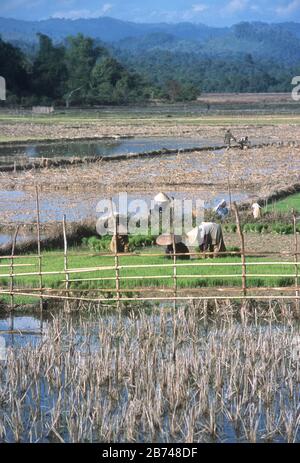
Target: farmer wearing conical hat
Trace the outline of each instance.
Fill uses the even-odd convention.
[[[175,245],[175,252],[177,256],[178,254],[177,258],[181,260],[190,260],[189,250],[187,246],[182,242],[182,237],[178,235],[175,235],[173,240],[173,236],[170,234],[163,234],[158,237],[156,243],[160,246],[166,246],[166,248],[165,253],[166,257],[171,258],[174,253],[173,241],[174,239]]]
[[[218,217],[222,219],[222,220],[226,218],[226,217],[229,213],[229,211],[227,207],[227,203],[225,199],[223,199],[215,208],[214,210]]]
[[[201,252],[206,252],[213,253],[215,258],[220,253],[226,252],[226,247],[224,241],[222,229],[221,225],[216,223],[210,222],[202,222],[201,225],[195,228],[189,232],[186,236],[186,244],[193,246],[199,245]]]
[[[252,206],[253,217],[256,219],[259,219],[261,216],[261,207],[256,201]]]

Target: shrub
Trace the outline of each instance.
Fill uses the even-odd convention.
[[[256,232],[258,233],[262,233],[263,229],[264,229],[264,225],[262,224],[256,224],[255,229]]]
[[[248,223],[244,225],[243,230],[245,233],[251,232],[251,224]]]
[[[87,238],[83,238],[82,241],[82,245],[89,248],[92,251],[100,252],[103,251],[108,251],[111,238],[110,236],[101,237],[97,237],[93,236],[94,237]]]
[[[272,231],[278,234],[286,235],[288,234],[292,234],[293,232],[293,225],[279,223],[275,223],[272,227]]]
[[[155,244],[156,238],[155,236],[137,235],[133,236],[130,236],[129,239],[129,248],[130,250],[139,249],[139,248],[152,246]]]
[[[104,251],[108,251],[109,247],[112,237],[108,236],[98,237],[94,236],[87,238],[83,238],[81,242],[84,247],[88,247],[90,250],[98,252]],[[141,248],[151,246],[155,244],[156,238],[155,236],[135,235],[137,236],[129,236],[129,250],[132,251]]]

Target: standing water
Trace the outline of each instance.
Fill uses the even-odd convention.
[[[299,328],[290,309],[284,306],[279,314],[277,305],[244,309],[242,321],[239,316],[240,309],[234,314],[233,307],[225,304],[209,308],[201,305],[172,308],[165,306],[153,308],[128,308],[119,313],[104,309],[67,315],[60,312],[48,312],[42,326],[43,334],[36,334],[40,327],[40,316],[8,318],[4,313],[0,319],[0,330],[11,330],[6,334],[0,333],[6,344],[6,357],[0,361],[0,442],[177,442],[300,442],[299,421]],[[22,335],[22,330],[31,328],[36,335]]]

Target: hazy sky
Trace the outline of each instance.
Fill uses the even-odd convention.
[[[138,22],[179,22],[183,21],[196,22],[201,22],[211,25],[228,25],[245,20],[255,20],[272,22],[293,21],[300,22],[300,0],[192,0],[110,0],[104,1],[92,0],[0,0],[0,16],[22,19],[44,19],[50,17],[63,17],[72,19],[107,16]]]

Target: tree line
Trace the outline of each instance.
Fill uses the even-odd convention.
[[[126,67],[113,58],[105,48],[96,45],[93,39],[79,35],[67,38],[64,44],[54,45],[51,39],[43,34],[39,34],[39,43],[38,50],[33,57],[26,55],[17,47],[0,39],[0,74],[6,79],[7,89],[7,105],[14,104],[33,105],[37,104],[78,105],[125,104],[130,102],[143,101],[151,97],[152,86],[135,72],[129,72]]]
[[[7,87],[7,98],[6,105],[20,104],[25,106],[54,104],[59,105],[95,105],[140,103],[152,99],[165,99],[173,101],[194,100],[200,93],[198,88],[191,88],[190,84],[184,85],[171,78],[165,86],[156,85],[147,78],[121,64],[107,49],[94,40],[81,34],[67,38],[63,44],[55,45],[49,37],[43,34],[38,34],[39,42],[37,50],[33,55],[24,53],[21,49],[0,39],[0,75],[6,79]]]

